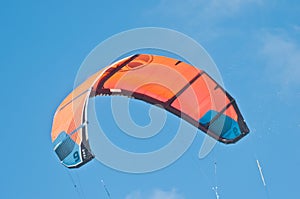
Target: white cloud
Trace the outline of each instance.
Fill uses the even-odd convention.
[[[172,190],[168,192],[167,191],[155,190],[153,194],[149,199],[183,199],[183,197],[178,194],[174,188],[173,190]]]
[[[261,54],[266,62],[266,67],[267,77],[275,84],[279,86],[279,92],[283,95],[300,95],[300,50],[299,41],[291,38],[286,31],[280,30],[280,34],[278,33],[265,33],[263,37],[263,45],[261,50]]]
[[[257,6],[261,6],[264,4],[262,0],[212,0],[208,1],[204,0],[162,0],[157,6],[149,10],[147,13],[148,16],[160,16],[162,20],[166,20],[168,24],[177,26],[179,25],[182,30],[187,30],[188,33],[191,30],[197,30],[196,34],[207,40],[212,40],[219,37],[224,35],[226,33],[234,31],[226,26],[222,26],[222,22],[226,21],[228,19],[237,19],[241,16],[245,14],[245,11],[249,9]]]
[[[176,189],[173,189],[169,191],[166,191],[157,189],[147,194],[146,193],[142,194],[140,191],[136,191],[129,194],[124,198],[126,199],[184,199],[184,197],[177,192]]]
[[[131,193],[126,196],[125,199],[141,199],[142,198],[141,193],[142,192],[136,191],[135,191]]]
[[[204,13],[211,18],[221,18],[231,16],[236,14],[242,10],[244,8],[245,8],[250,5],[253,4],[255,5],[262,4],[262,1],[260,0],[229,0],[231,1],[225,0],[213,0],[208,3],[204,10],[205,11]]]
[[[244,8],[251,5],[262,5],[264,1],[260,0],[213,0],[209,1],[203,0],[184,0],[186,1],[178,0],[162,0],[155,10],[158,12],[163,13],[171,18],[175,18],[186,17],[192,21],[196,22],[197,20],[211,22],[211,20],[224,19],[222,18],[232,16],[240,12]]]
[[[294,25],[293,28],[296,32],[300,33],[300,26],[298,25]]]
[[[267,62],[267,66],[271,74],[275,76],[276,80],[280,80],[280,83],[284,85],[289,84],[294,84],[292,83],[300,84],[300,46],[297,45],[297,42],[283,36],[276,35],[268,33],[264,38],[264,42],[262,50],[262,54],[264,55]]]

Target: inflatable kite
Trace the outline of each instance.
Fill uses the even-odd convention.
[[[68,95],[59,106],[56,111],[54,116],[51,136],[55,152],[62,163],[69,168],[77,168],[93,159],[93,152],[90,150],[88,136],[88,128],[87,107],[89,99],[99,95],[121,95],[140,100],[160,107],[186,121],[210,136],[219,141],[227,144],[236,142],[250,132],[242,116],[234,99],[215,81],[204,71],[184,62],[175,59],[162,56],[145,54],[138,54],[120,60],[101,70],[91,76]]]

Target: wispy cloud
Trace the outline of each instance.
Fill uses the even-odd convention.
[[[264,59],[266,64],[266,70],[268,78],[275,84],[279,86],[279,92],[285,95],[288,94],[296,95],[300,95],[300,48],[299,41],[293,38],[284,30],[276,30],[275,33],[268,32],[263,34],[263,45],[260,52]]]
[[[161,189],[157,189],[149,193],[141,193],[140,191],[136,191],[131,193],[128,195],[127,195],[125,199],[184,199],[184,197],[177,192],[176,189],[173,189],[169,191],[159,190]]]
[[[294,25],[293,28],[297,33],[300,33],[300,26],[298,25]]]
[[[224,0],[214,0],[210,1],[204,1],[206,5],[203,8],[203,16],[207,17],[210,19],[220,19],[226,17],[230,17],[235,15],[241,12],[244,8],[248,8],[246,6],[263,4],[261,0],[230,0],[232,1]]]
[[[213,0],[209,1],[203,0],[187,0],[183,1],[179,0],[162,0],[155,9],[158,12],[163,13],[171,18],[176,18],[187,17],[189,20],[194,21],[198,20],[211,22],[211,20],[223,19],[225,17],[229,17],[241,12],[243,8],[247,8],[247,6],[254,5],[262,5],[264,1],[260,0],[230,0],[232,1],[224,0]]]
[[[188,31],[197,29],[197,33],[203,38],[208,39],[213,39],[232,31],[234,29],[230,29],[226,23],[221,23],[229,19],[239,19],[240,16],[244,15],[249,8],[258,7],[262,6],[264,4],[262,0],[213,0],[209,1],[203,0],[162,0],[157,6],[149,10],[148,15],[155,16],[159,15],[163,18],[160,19],[168,21],[168,24],[178,26],[179,23],[182,28]]]

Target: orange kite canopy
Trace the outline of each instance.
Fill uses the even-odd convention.
[[[92,75],[84,82],[70,93],[59,106],[54,116],[51,136],[55,151],[62,163],[69,168],[79,167],[94,158],[90,149],[88,139],[87,106],[89,98],[99,95],[121,95],[141,100],[151,104],[157,105],[185,120],[217,140],[224,143],[234,143],[250,132],[240,112],[234,99],[215,81],[205,72],[191,65],[175,59],[162,56],[145,54],[139,54],[128,57],[116,62]]]

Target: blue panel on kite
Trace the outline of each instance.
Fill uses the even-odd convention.
[[[82,162],[80,153],[80,149],[79,145],[75,143],[67,133],[63,132],[61,133],[60,133],[56,140],[52,143],[54,143],[54,150],[57,155],[62,163],[67,166],[70,167],[75,166],[81,162]]]
[[[230,140],[234,139],[241,135],[241,132],[238,123],[234,120],[226,115],[222,114],[217,117],[211,124],[209,124],[211,120],[217,116],[218,114],[219,113],[213,110],[209,110],[198,122],[205,126],[209,125],[209,130],[213,132],[221,132],[219,136],[222,138]]]

